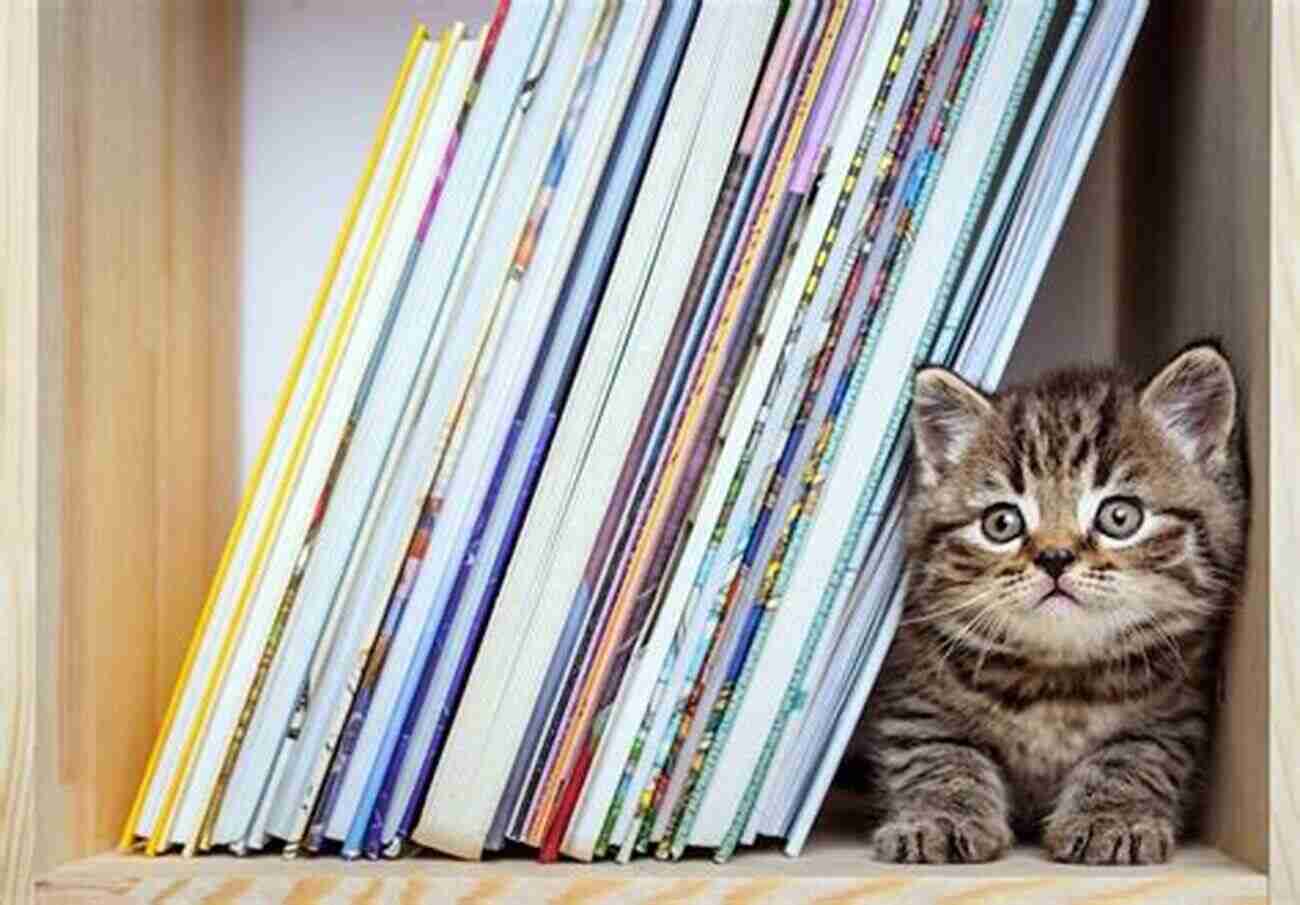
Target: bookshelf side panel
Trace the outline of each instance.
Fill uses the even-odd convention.
[[[235,467],[234,243],[237,152],[239,6],[214,0],[130,4],[53,3],[42,5],[42,102],[48,299],[57,319],[50,347],[57,351],[47,386],[58,387],[60,418],[49,430],[54,519],[44,559],[52,590],[41,615],[39,677],[44,779],[37,805],[44,858],[53,863],[104,849],[116,840],[165,709],[232,510]]]
[[[35,776],[37,665],[39,486],[38,402],[40,349],[39,249],[38,240],[38,17],[34,6],[21,0],[0,0],[0,159],[0,356],[0,498],[5,501],[5,515],[0,521],[0,829],[0,901],[25,902],[30,892],[32,873],[45,865],[36,863]]]

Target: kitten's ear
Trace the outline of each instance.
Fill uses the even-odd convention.
[[[1211,344],[1192,346],[1179,354],[1156,375],[1142,391],[1140,403],[1143,410],[1152,417],[1190,461],[1199,462],[1227,451],[1236,418],[1237,391],[1230,365],[1224,355]]]
[[[922,479],[928,482],[937,480],[953,465],[957,463],[977,434],[983,420],[993,412],[992,404],[982,393],[948,370],[937,367],[926,367],[916,374],[912,417],[917,455]]]

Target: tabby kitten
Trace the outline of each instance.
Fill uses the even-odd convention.
[[[917,376],[913,416],[916,454],[907,533],[909,586],[901,625],[860,729],[880,821],[871,840],[877,859],[900,862],[978,862],[998,858],[1018,836],[1041,838],[1051,858],[1097,865],[1165,862],[1196,811],[1198,776],[1207,747],[1221,624],[1236,598],[1244,563],[1246,488],[1236,429],[1237,394],[1229,364],[1214,346],[1200,344],[1183,352],[1143,387],[1109,371],[1068,371],[988,397],[944,369],[926,368]]]

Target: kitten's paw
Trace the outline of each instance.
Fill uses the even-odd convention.
[[[1133,865],[1166,863],[1176,848],[1173,822],[1163,817],[1137,816],[1120,812],[1055,816],[1049,823],[1044,839],[1049,855],[1058,861],[1075,863]]]
[[[975,863],[995,860],[1007,850],[1013,841],[1011,830],[1004,822],[944,813],[904,813],[889,819],[876,830],[872,839],[872,848],[876,860],[898,863]]]

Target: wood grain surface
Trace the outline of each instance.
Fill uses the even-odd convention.
[[[38,219],[38,23],[34,7],[28,0],[0,0],[0,304],[0,496],[4,509],[0,517],[0,902],[19,902],[27,891],[35,853],[35,764],[39,507],[38,494],[38,446],[40,334]]]
[[[36,888],[38,905],[79,905],[92,902],[217,903],[291,902],[295,905],[377,905],[381,903],[472,903],[476,905],[633,903],[746,905],[912,903],[1039,905],[1070,903],[1157,905],[1264,903],[1265,877],[1206,848],[1187,850],[1169,867],[1103,869],[1054,865],[1035,851],[1020,850],[996,865],[906,868],[878,865],[865,858],[862,844],[850,835],[835,843],[811,845],[803,857],[791,860],[778,853],[748,853],[721,867],[704,860],[670,864],[639,862],[634,865],[540,865],[531,861],[468,863],[426,857],[392,862],[346,864],[334,859],[289,862],[273,857],[254,858],[146,859],[136,856],[106,855],[63,868],[41,880]]]
[[[4,374],[0,466],[4,504],[0,619],[0,902],[21,902],[30,893],[32,873],[108,848],[118,832],[160,718],[232,509],[235,474],[235,249],[238,94],[238,5],[214,0],[105,2],[2,0],[0,8],[0,269],[2,275]]]
[[[633,903],[716,905],[764,905],[940,902],[949,905],[1058,905],[1064,903],[1167,905],[1194,903],[1264,903],[1265,875],[1202,845],[1180,849],[1173,864],[1161,867],[1104,869],[1054,864],[1035,848],[1022,847],[993,864],[907,867],[880,864],[867,857],[861,803],[851,794],[837,792],[831,795],[802,856],[792,860],[771,847],[743,851],[722,866],[697,855],[673,864],[643,858],[631,864],[539,864],[524,853],[482,862],[465,862],[427,854],[397,861],[345,862],[335,858],[285,860],[273,855],[239,859],[223,856],[188,859],[109,854],[71,864],[42,879],[37,888],[39,905],[80,905],[91,902],[208,903],[293,903],[297,905],[374,905],[378,903],[492,905],[541,902],[591,905]]]
[[[65,0],[40,6],[47,221],[42,224],[51,284],[42,293],[58,312],[58,373],[49,400],[63,415],[42,446],[60,475],[46,503],[58,513],[53,542],[42,557],[55,564],[59,606],[42,630],[40,719],[52,728],[39,768],[54,771],[49,796],[38,802],[43,825],[58,829],[43,851],[54,862],[104,849],[117,837],[162,714],[230,517],[234,486],[234,280],[237,162],[234,124],[238,118],[238,6],[213,0],[104,3]]]

